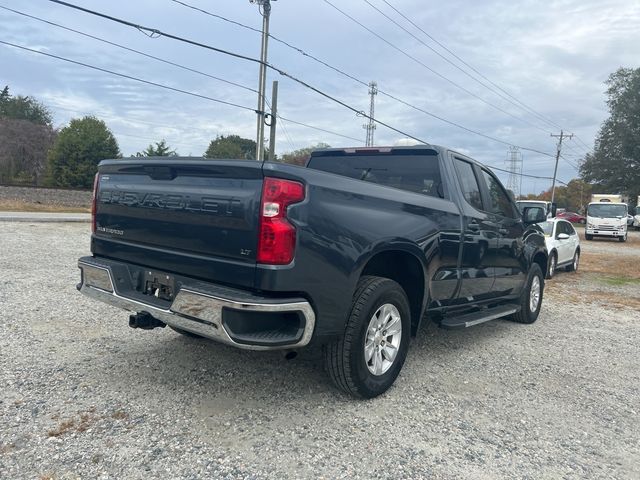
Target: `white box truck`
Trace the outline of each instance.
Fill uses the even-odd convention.
[[[591,240],[596,236],[616,238],[621,242],[627,241],[627,217],[628,207],[626,203],[611,201],[611,198],[602,198],[598,201],[589,203],[587,207],[585,237],[586,240]],[[606,197],[616,197],[613,194]]]
[[[555,204],[548,201],[538,200],[519,200],[515,203],[522,214],[525,207],[535,207],[544,208],[547,213],[547,218],[555,218],[557,209]]]

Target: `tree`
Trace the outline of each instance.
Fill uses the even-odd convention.
[[[211,141],[204,155],[205,158],[220,159],[232,159],[255,160],[256,145],[255,141],[241,137],[237,135],[230,135],[228,136],[217,136],[216,139]]]
[[[60,132],[53,147],[49,153],[49,180],[51,184],[57,186],[91,188],[99,161],[106,159],[121,157],[116,139],[103,121],[91,116],[87,116],[80,119],[73,119],[68,126],[63,128]]]
[[[52,115],[48,108],[34,98],[27,96],[20,96],[12,97],[7,86],[6,85],[0,94],[0,117],[5,117],[20,120],[26,120],[41,125],[52,126]]]
[[[175,156],[177,155],[176,151],[172,150],[167,144],[166,146],[166,142],[163,138],[160,142],[156,142],[155,145],[151,144],[142,152],[137,152],[135,156],[139,157],[167,156]]]
[[[586,155],[585,160],[580,169],[581,176],[585,181],[597,184],[595,188],[611,193],[625,193],[636,199],[640,191],[640,68],[636,69],[620,68],[610,76],[606,83],[608,87],[606,93],[608,97],[607,104],[611,115],[603,124],[596,138],[594,152]]]
[[[53,144],[57,133],[53,128],[47,125],[41,125],[28,121],[0,117],[0,181],[4,183],[13,183],[39,185],[41,183],[46,166],[47,153]]]
[[[52,145],[57,132],[52,128],[52,117],[47,107],[31,97],[18,96],[14,97],[10,94],[9,87],[5,86],[0,93],[0,181],[10,183],[40,184],[46,164],[47,152]]]
[[[293,151],[282,155],[281,162],[304,166],[309,158],[312,151],[325,148],[330,148],[330,145],[323,143],[318,143],[317,145],[304,148]]]
[[[590,201],[590,197],[592,192],[592,185],[580,179],[571,179],[566,186],[556,186],[554,201],[559,208],[564,208],[570,211],[582,213],[586,204]],[[537,199],[547,201],[551,201],[551,187],[539,195],[534,195],[532,199]]]

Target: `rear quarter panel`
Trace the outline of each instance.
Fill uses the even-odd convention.
[[[368,260],[378,253],[387,250],[399,250],[411,253],[421,264],[427,280],[439,269],[441,231],[459,230],[459,216],[457,208],[451,201],[352,179],[311,169],[280,164],[265,164],[264,174],[304,181],[307,185],[307,195],[304,202],[289,207],[288,217],[297,226],[297,249],[294,263],[285,267],[258,266],[256,270],[256,287],[261,290],[294,292],[307,295],[316,308],[319,319],[317,335],[333,335],[343,333],[345,320],[349,312],[357,282]]]

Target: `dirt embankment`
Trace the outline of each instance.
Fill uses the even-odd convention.
[[[84,190],[74,190],[43,188],[4,186],[0,186],[0,211],[26,211],[59,212],[89,212],[91,203],[91,192]]]

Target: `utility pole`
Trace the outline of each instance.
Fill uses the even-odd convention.
[[[552,189],[551,203],[553,204],[555,199],[555,187],[556,179],[558,164],[561,153],[562,142],[564,138],[572,138],[575,134],[564,134],[562,129],[560,135],[552,134],[551,133],[551,137],[559,138],[557,149],[554,172],[553,176]]]
[[[370,101],[369,122],[362,127],[366,130],[366,139],[365,146],[370,147],[374,145],[374,132],[376,128],[376,125],[374,121],[375,111],[375,97],[378,92],[377,83],[373,81],[369,83],[369,88],[368,92],[370,96]]]
[[[515,199],[518,199],[520,192],[522,165],[522,158],[518,147],[510,146],[507,159],[508,163],[509,176],[506,187],[509,190],[514,194]]]
[[[261,56],[259,75],[258,102],[257,113],[256,160],[260,161],[264,161],[264,144],[265,108],[266,71],[269,31],[269,22],[271,10],[270,0],[248,0],[252,3],[257,4],[263,17]]]
[[[270,122],[269,160],[274,162],[275,156],[276,126],[277,126],[277,115],[278,81],[273,81],[272,92],[272,96]]]

